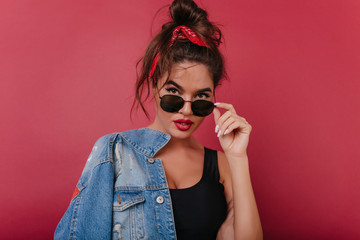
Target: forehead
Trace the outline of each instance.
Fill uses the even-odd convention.
[[[170,74],[169,79],[175,82],[185,88],[193,89],[209,87],[209,88],[213,89],[213,81],[210,73],[206,65],[201,63],[191,62],[184,62],[182,63],[178,63],[173,65],[172,70]],[[163,84],[166,80],[166,76],[163,80]]]

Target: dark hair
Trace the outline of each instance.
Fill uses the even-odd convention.
[[[162,25],[162,29],[151,41],[147,48],[144,56],[136,63],[136,70],[142,60],[142,65],[139,76],[137,71],[136,91],[136,95],[131,109],[131,113],[137,101],[149,120],[149,115],[142,103],[142,97],[144,90],[147,90],[147,94],[144,100],[148,99],[150,92],[150,86],[155,87],[159,81],[154,84],[154,79],[160,79],[166,73],[170,73],[172,68],[173,64],[180,63],[186,61],[203,63],[207,67],[212,77],[214,85],[214,89],[218,86],[221,79],[227,77],[224,65],[224,59],[218,48],[221,43],[222,34],[219,28],[213,23],[208,20],[206,11],[198,7],[193,0],[174,0],[170,6],[169,9],[172,20]],[[180,25],[185,25],[191,29],[205,42],[209,45],[209,48],[195,44],[187,39],[179,39],[175,40],[172,46],[168,49],[168,44],[172,35],[173,29]],[[159,51],[159,60],[151,80],[149,76],[152,63],[155,57]]]

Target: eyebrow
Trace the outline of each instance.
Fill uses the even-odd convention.
[[[178,88],[180,89],[178,90],[184,91],[184,89],[178,84],[172,80],[170,80],[165,84],[169,85],[167,84],[171,84]],[[209,88],[202,88],[204,89],[200,89],[196,91],[196,93],[205,92],[211,92],[213,91]]]

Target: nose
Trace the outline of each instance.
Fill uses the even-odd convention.
[[[184,115],[190,115],[194,113],[192,113],[191,104],[192,104],[191,101],[185,101],[183,106],[179,111],[179,113],[182,113]]]

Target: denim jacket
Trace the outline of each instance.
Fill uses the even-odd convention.
[[[69,206],[58,224],[54,235],[54,239],[168,239],[176,239],[175,227],[170,194],[163,166],[160,159],[153,157],[170,139],[170,135],[160,131],[148,128],[141,128],[123,132],[107,134],[99,138],[94,145],[76,187]]]

